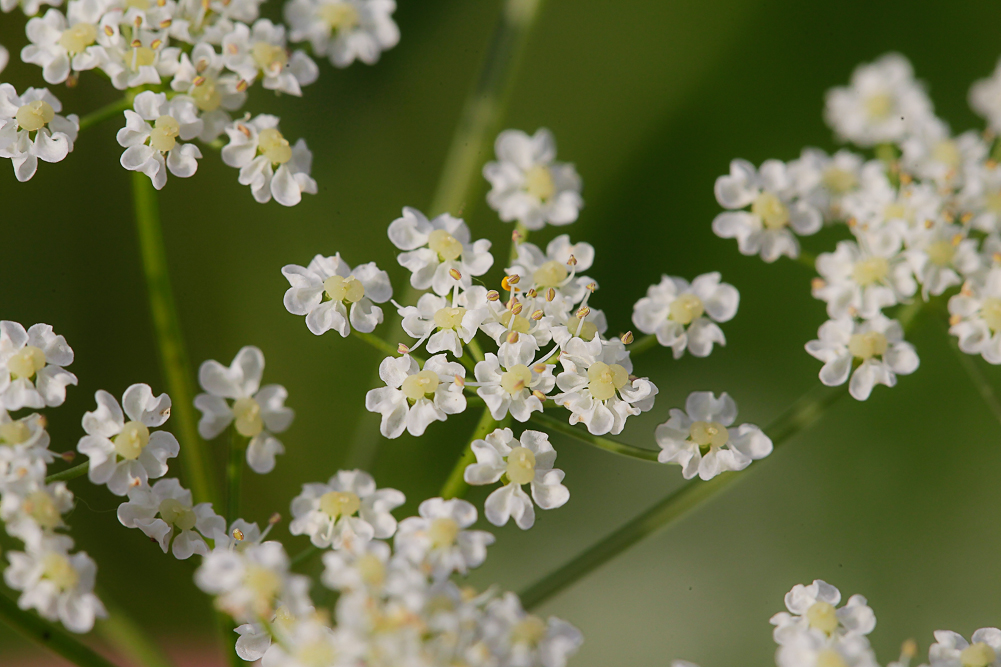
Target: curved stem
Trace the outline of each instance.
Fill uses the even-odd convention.
[[[649,334],[635,341],[627,347],[631,357],[635,357],[637,355],[647,351],[652,348],[658,345],[656,335],[653,334]]]
[[[581,430],[559,419],[537,412],[533,412],[529,419],[550,430],[558,432],[609,452],[635,459],[653,462],[658,462],[659,451],[644,449],[591,434],[585,430]]]
[[[949,338],[948,344],[955,354],[959,363],[976,389],[984,403],[997,421],[1001,424],[1001,403],[991,383],[978,367],[978,362],[971,356],[962,351],[958,346],[957,340],[949,335],[946,327],[946,334]]]
[[[390,356],[399,356],[400,354],[398,347],[371,333],[365,333],[352,329],[350,334],[364,341],[376,349]],[[415,355],[413,358],[418,359]]]
[[[121,114],[126,110],[132,107],[133,103],[133,98],[130,94],[114,102],[85,115],[80,118],[80,132],[103,121]]]
[[[691,481],[558,569],[526,589],[520,596],[526,610],[535,607],[585,576],[641,540],[669,524],[747,475],[748,471],[724,473],[708,481],[695,480]],[[793,406],[774,421],[765,430],[777,448],[791,437],[814,423],[828,407],[847,393],[846,386],[836,388],[818,387],[801,397]]]
[[[5,624],[23,636],[32,640],[49,650],[61,656],[68,661],[80,667],[116,667],[113,663],[106,659],[65,631],[39,617],[33,612],[20,609],[15,601],[0,592],[0,619]]]
[[[485,359],[483,351],[478,341],[474,338],[467,344],[467,348],[475,361],[478,362],[482,361]]]
[[[442,498],[447,499],[465,496],[469,486],[464,479],[464,472],[467,466],[476,461],[470,445],[476,440],[482,439],[500,424],[491,415],[489,409],[484,409],[483,413],[466,446],[442,488],[440,494]]]
[[[90,461],[88,461],[81,464],[54,474],[47,476],[45,480],[46,484],[59,481],[68,481],[85,475],[89,470]]]
[[[172,408],[181,446],[181,459],[196,502],[218,501],[216,487],[209,473],[209,462],[204,442],[199,437],[193,403],[193,378],[169,279],[166,255],[160,221],[156,192],[147,176],[140,172],[131,172],[138,236],[162,371],[172,403]]]
[[[227,526],[231,525],[239,516],[239,512],[244,462],[248,439],[238,433],[235,426],[231,426],[230,450],[226,473],[227,479]]]

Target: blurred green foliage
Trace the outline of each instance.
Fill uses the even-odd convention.
[[[631,422],[622,439],[652,447],[652,429],[692,390],[730,391],[745,419],[763,426],[817,381],[818,364],[801,349],[824,319],[823,305],[809,298],[809,272],[787,260],[768,267],[712,235],[713,182],[733,157],[792,159],[805,144],[835,148],[821,117],[824,90],[846,81],[854,65],[894,49],[910,57],[942,116],[958,131],[978,125],[965,102],[969,83],[990,73],[1000,53],[1001,6],[994,2],[735,0],[618,0],[549,0],[528,49],[505,125],[531,131],[543,125],[555,131],[562,159],[577,163],[588,207],[574,226],[537,234],[536,242],[565,231],[596,246],[597,305],[608,313],[613,333],[628,329],[632,303],[664,272],[689,277],[715,269],[742,291],[738,317],[724,327],[730,344],[703,361],[651,351],[636,364],[662,388],[656,410]],[[748,471],[738,487],[614,561],[545,607],[579,625],[587,640],[574,665],[661,665],[678,656],[706,665],[769,664],[774,650],[767,621],[791,586],[818,577],[868,597],[880,621],[872,638],[883,662],[894,659],[901,641],[913,635],[925,651],[936,627],[963,632],[998,623],[1001,431],[958,367],[938,320],[924,317],[913,334],[923,366],[893,389],[878,388],[868,403],[840,402],[817,426]],[[356,340],[314,336],[282,307],[282,266],[339,251],[351,265],[372,260],[391,272],[399,296],[407,283],[384,231],[403,205],[428,206],[453,127],[500,7],[498,0],[404,2],[396,15],[404,38],[376,67],[329,68],[301,100],[254,91],[248,109],[281,114],[285,136],[307,138],[320,191],[295,209],[257,205],[215,154],[207,154],[193,179],[171,178],[160,199],[176,295],[192,359],[229,361],[242,344],[258,344],[268,359],[265,381],[285,384],[297,414],[275,473],[245,480],[245,517],[262,522],[275,510],[284,514],[302,482],[326,479],[344,461],[358,425],[379,419],[362,408],[379,355]],[[32,182],[18,185],[6,165],[0,174],[0,318],[52,324],[74,346],[79,383],[62,408],[48,411],[55,450],[73,449],[81,433],[79,420],[100,387],[119,395],[132,382],[147,382],[162,392],[135,238],[127,173],[117,164],[116,121],[86,131],[65,163],[42,166]],[[508,525],[472,582],[517,590],[535,580],[680,485],[680,471],[617,458],[554,436],[573,500],[560,511],[544,513],[528,534]],[[73,538],[99,562],[99,585],[166,642],[206,638],[212,630],[207,602],[190,580],[195,561],[179,563],[115,520],[116,499],[80,480],[71,484],[81,502],[70,518]],[[374,471],[380,484],[404,490],[410,512],[442,483],[478,415],[466,414],[429,428],[425,437],[382,441]],[[510,230],[478,199],[465,206],[474,235],[493,238],[498,258],[506,254]],[[96,77],[85,76],[79,89],[57,91],[69,112],[88,112],[117,95]],[[0,41],[14,53],[25,44],[22,16],[0,17]],[[15,60],[2,77],[20,88],[41,83],[40,71]],[[273,532],[295,554],[307,541],[287,535],[287,519]],[[0,631],[0,652],[28,649],[22,641]],[[222,475],[222,439],[214,444]],[[1001,387],[996,368],[984,372]],[[826,249],[818,237],[805,247]]]

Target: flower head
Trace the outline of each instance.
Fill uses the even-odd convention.
[[[17,180],[23,182],[31,179],[37,170],[39,160],[51,163],[61,162],[72,150],[79,130],[78,118],[74,113],[65,117],[59,114],[62,108],[60,101],[46,89],[28,88],[20,97],[11,84],[0,84],[0,157],[11,158]]]
[[[413,563],[422,567],[437,581],[443,581],[453,573],[466,574],[469,569],[479,567],[486,559],[487,547],[496,540],[489,532],[468,529],[477,522],[477,512],[475,506],[465,500],[432,498],[422,502],[418,511],[420,515],[402,520],[395,538],[396,552],[403,554]]]
[[[675,358],[680,358],[687,348],[694,356],[703,357],[710,355],[714,344],[725,345],[725,336],[717,323],[729,321],[736,314],[739,302],[739,292],[731,285],[720,282],[720,273],[714,272],[699,276],[690,284],[682,278],[663,276],[661,282],[648,288],[647,295],[635,303],[632,319],[635,326],[644,333],[655,334],[659,344],[672,348]]]
[[[158,481],[151,487],[144,485],[132,487],[128,493],[128,501],[119,506],[117,513],[120,522],[127,528],[138,528],[152,540],[158,543],[165,554],[170,549],[175,557],[182,560],[189,558],[193,554],[206,555],[209,551],[205,538],[225,529],[225,520],[214,513],[210,502],[193,505],[191,492],[181,487],[180,483],[174,477]]]
[[[381,52],[392,48],[400,41],[399,29],[391,17],[396,8],[396,0],[292,0],[284,5],[284,16],[290,27],[290,39],[295,42],[308,41],[314,54],[318,56],[326,55],[334,66],[343,68],[353,63],[356,59],[370,65],[378,62]]]
[[[156,190],[163,189],[167,180],[167,169],[176,176],[183,178],[192,177],[197,170],[197,159],[203,157],[198,147],[190,143],[183,143],[199,136],[203,129],[203,122],[198,116],[198,110],[191,98],[184,96],[177,96],[168,101],[166,94],[145,91],[138,94],[134,101],[134,110],[125,110],[126,126],[117,132],[117,139],[120,145],[126,148],[120,159],[122,166],[128,170],[141,172],[149,176]]]
[[[415,436],[421,436],[432,421],[445,421],[448,415],[462,412],[467,407],[460,380],[465,377],[465,369],[459,363],[447,362],[444,353],[427,359],[422,370],[416,360],[409,355],[398,357],[387,357],[380,365],[380,377],[388,386],[370,390],[366,396],[366,410],[382,414],[380,431],[387,438],[398,438],[405,430]]]
[[[224,129],[230,141],[221,151],[224,164],[240,169],[239,184],[250,186],[255,200],[265,204],[273,198],[282,206],[295,206],[301,201],[303,193],[315,194],[317,190],[316,182],[310,176],[312,156],[304,140],[300,139],[291,146],[278,129],[279,118],[262,113],[251,120],[247,118],[237,121]]]
[[[30,408],[57,407],[65,401],[66,385],[77,385],[77,377],[63,368],[73,362],[73,352],[61,335],[54,334],[52,327],[45,324],[35,324],[26,331],[21,324],[11,321],[0,321],[0,406],[8,410],[15,411],[26,407]]]

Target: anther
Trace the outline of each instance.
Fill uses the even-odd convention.
[[[620,339],[623,344],[627,345],[631,344],[634,340],[634,335],[630,330],[621,335]]]
[[[498,291],[494,290],[487,291],[486,297],[488,301],[495,302],[499,300],[500,296]]]
[[[508,283],[511,285],[517,285],[520,281],[520,275],[516,274],[511,274],[513,275],[508,276]]]
[[[541,362],[536,364],[532,368],[533,372],[540,374],[544,373],[547,368],[547,364]]]
[[[513,243],[517,244],[521,243],[524,237],[522,233],[517,230],[513,230],[511,237]]]
[[[853,228],[857,226],[858,222],[856,218],[852,217],[850,217],[846,222],[846,223],[849,228]]]
[[[169,28],[172,23],[172,19],[168,18],[163,20],[159,24],[161,29]]]
[[[131,47],[134,48],[138,48],[142,46],[141,41],[138,39],[134,39],[131,43]]]
[[[960,218],[961,223],[966,224],[970,222],[972,220],[973,216],[972,212],[965,212]]]
[[[150,47],[154,51],[159,49],[162,45],[163,44],[162,40],[158,39],[156,39],[151,42]]]
[[[65,84],[68,88],[74,88],[78,85],[79,79],[78,75],[74,73],[67,76]]]
[[[501,282],[501,286],[504,291],[511,291],[512,287],[511,279],[510,281],[511,276],[505,276]]]
[[[242,124],[238,124],[237,129],[247,138],[251,138],[251,132],[249,128]]]
[[[571,254],[566,263],[567,265],[572,267],[577,265],[577,261],[574,255]]]
[[[75,459],[76,455],[75,451],[70,450],[62,453],[61,452],[60,456],[65,462],[70,463]]]
[[[280,522],[282,518],[282,514],[275,512],[270,516],[268,521],[269,525],[274,525]]]
[[[531,316],[530,316],[532,320],[537,321],[541,320],[544,316],[544,312],[541,310],[537,310],[533,312]]]
[[[244,534],[239,528],[234,528],[232,532],[232,536],[237,542],[242,541],[246,538]]]
[[[578,320],[582,320],[587,317],[590,312],[590,310],[587,306],[583,306],[578,310],[576,314]]]
[[[550,287],[547,291],[546,295],[546,299],[548,302],[552,302],[555,298],[556,294],[556,292],[554,288]]]
[[[586,289],[590,291],[592,294],[597,288],[596,282],[592,282],[587,285],[586,284]]]
[[[822,289],[826,286],[826,282],[821,278],[817,277],[811,280],[811,287],[814,291]]]
[[[135,27],[138,29],[142,24],[143,18],[140,16],[136,16],[134,20]]]
[[[509,343],[513,344],[518,342],[520,336],[517,331],[509,331],[505,340]]]
[[[465,386],[465,379],[461,376],[457,374],[454,377],[454,383],[460,388],[464,388]]]
[[[992,255],[992,259],[994,263],[1001,263],[1001,252],[994,252]]]
[[[192,81],[193,85],[197,87],[203,85],[206,81],[207,79],[203,76],[198,76]]]
[[[460,272],[456,269],[452,267],[449,271],[449,275],[455,280],[460,280],[462,276]]]
[[[242,79],[237,82],[236,86],[236,90],[240,92],[245,92],[248,87],[248,81]]]
[[[917,655],[918,649],[917,643],[912,639],[907,639],[902,643],[901,650],[901,656],[910,659],[914,658]]]
[[[956,234],[952,237],[951,242],[953,246],[957,246],[962,242],[963,238],[964,238],[962,234]]]
[[[546,397],[544,393],[539,390],[534,390],[531,394],[537,398],[537,399],[541,401],[545,401]]]
[[[955,326],[959,324],[962,320],[961,316],[959,315],[953,315],[949,318],[949,322],[950,326]]]
[[[530,298],[534,298],[537,296],[537,292],[534,288],[530,288],[526,293],[526,295]]]
[[[105,25],[104,30],[104,31],[108,37],[113,36],[114,32],[113,28],[109,25]]]
[[[513,314],[517,315],[521,313],[524,307],[522,303],[518,302],[512,306],[511,311]]]
[[[924,224],[924,225],[926,229],[930,229],[935,226],[933,225],[935,224],[933,220],[929,219],[927,219]]]
[[[951,224],[954,220],[954,215],[947,211],[942,213],[943,218],[946,223]]]
[[[913,179],[912,179],[911,175],[902,172],[900,175],[900,181],[901,185],[907,185],[911,183]]]
[[[400,355],[405,355],[410,353],[410,348],[403,343],[399,343],[397,350]]]

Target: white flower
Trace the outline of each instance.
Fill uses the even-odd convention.
[[[292,501],[291,508],[293,519],[288,529],[292,535],[308,535],[315,546],[323,548],[351,548],[354,544],[368,542],[374,538],[385,539],[393,536],[396,531],[397,522],[390,512],[405,502],[405,495],[396,489],[377,489],[374,479],[367,473],[360,470],[340,470],[324,484],[316,483],[303,485],[303,491]]]
[[[632,320],[636,327],[644,333],[655,334],[659,344],[673,349],[674,358],[680,358],[687,348],[694,356],[705,357],[711,353],[714,343],[725,345],[725,337],[717,322],[726,322],[733,318],[739,305],[739,292],[731,285],[720,282],[720,273],[714,272],[698,276],[690,284],[682,278],[663,276],[661,282],[648,288],[646,297],[641,298],[634,306]]]
[[[977,239],[967,238],[964,229],[957,225],[940,224],[928,229],[920,229],[911,234],[908,243],[909,247],[905,254],[922,286],[922,296],[926,301],[929,294],[936,296],[942,294],[945,290],[962,282],[962,276],[967,276],[979,269],[981,265]]]
[[[965,181],[967,169],[984,162],[987,157],[990,148],[978,132],[970,130],[956,137],[952,137],[948,125],[940,119],[932,117],[915,129],[914,133],[903,141],[899,168],[908,174],[934,183],[944,188],[959,187]]]
[[[39,479],[4,489],[0,503],[0,518],[5,522],[7,533],[23,541],[30,549],[41,545],[44,539],[52,535],[55,530],[66,527],[61,517],[74,508],[74,495],[68,489],[65,482],[44,483],[43,479]]]
[[[825,118],[840,139],[864,146],[901,141],[915,128],[932,116],[931,104],[921,84],[914,79],[910,63],[901,54],[889,53],[870,64],[860,65],[852,74],[850,86],[831,89],[827,94]]]
[[[851,374],[849,393],[858,400],[866,400],[877,383],[891,387],[896,384],[896,376],[910,374],[918,368],[919,360],[913,346],[903,340],[903,330],[899,322],[878,314],[875,318],[861,322],[845,317],[825,322],[818,331],[819,340],[810,341],[806,345],[807,352],[825,364],[820,372],[820,381],[827,386],[837,386],[846,382]],[[861,363],[852,373],[853,363],[856,359]]]
[[[221,44],[224,37],[234,30],[234,22],[250,24],[259,18],[259,8],[264,0],[179,0],[176,4],[172,2],[166,6],[172,6],[173,15],[169,30],[170,35],[176,39],[191,44],[202,42],[217,45]]]
[[[56,454],[48,449],[50,438],[45,428],[46,421],[42,415],[33,413],[16,420],[10,417],[6,410],[0,408],[0,489],[6,491],[19,491],[22,486],[31,487],[46,476],[48,464],[55,460]]]
[[[214,550],[204,557],[200,566],[195,573],[195,583],[205,592],[217,595],[216,606],[241,623],[257,623],[262,618],[270,618],[275,614],[277,600],[281,600],[293,615],[298,616],[308,608],[309,578],[289,574],[289,557],[279,542],[270,541],[250,546],[244,550]]]
[[[884,308],[894,305],[913,295],[917,289],[911,266],[901,254],[901,237],[895,230],[883,229],[868,233],[859,233],[860,243],[849,241],[839,241],[833,253],[822,253],[817,257],[816,267],[823,280],[814,281],[813,296],[827,303],[828,317],[836,318],[851,314],[866,319],[874,317]]]
[[[407,306],[398,309],[404,331],[409,335],[422,341],[427,339],[426,349],[429,353],[450,352],[457,357],[463,356],[463,345],[469,343],[478,331],[485,317],[489,314],[483,288],[472,288],[460,294],[454,305],[445,297],[430,293],[426,293],[419,298],[416,306]]]
[[[73,362],[73,352],[61,335],[55,335],[51,326],[44,324],[35,324],[26,331],[21,324],[11,321],[0,321],[0,406],[8,410],[15,411],[26,407],[31,408],[57,407],[65,401],[66,385],[77,385],[77,377],[63,368]]]
[[[816,633],[803,633],[797,635],[788,643],[781,645],[776,655],[776,664],[780,667],[829,667],[833,665],[848,667],[879,667],[867,638],[857,635],[846,636],[834,641],[830,641]]]
[[[968,642],[960,635],[954,632],[941,630],[933,632],[937,642],[929,648],[929,657],[930,667],[998,667],[1001,663],[1001,630],[991,627],[978,629],[971,637],[972,642]]]
[[[170,549],[175,557],[182,560],[189,558],[193,554],[206,555],[209,550],[203,536],[210,536],[225,529],[225,520],[214,513],[211,503],[203,503],[193,506],[191,491],[181,487],[177,479],[169,478],[159,481],[151,487],[144,485],[131,488],[128,493],[128,501],[118,506],[117,517],[124,527],[138,528],[152,540],[158,542],[164,553]]]
[[[990,234],[1001,231],[1001,208],[996,204],[1001,204],[1001,169],[996,162],[990,161],[972,166],[967,170],[963,188],[959,195],[959,204],[963,210],[973,213],[973,217],[970,223],[971,228]]]
[[[77,449],[91,459],[87,477],[95,484],[106,484],[113,494],[124,497],[132,487],[146,484],[148,480],[162,477],[168,471],[167,460],[178,455],[179,445],[175,437],[167,431],[160,430],[151,432],[150,428],[162,426],[170,416],[171,402],[166,393],[155,398],[148,384],[133,384],[125,391],[122,398],[124,413],[115,398],[108,392],[100,390],[95,394],[97,409],[84,415],[82,422],[86,435],[80,439]]]
[[[365,646],[348,630],[329,628],[314,617],[303,619],[291,625],[267,653],[267,667],[355,667]]]
[[[487,163],[483,169],[484,176],[492,185],[486,201],[505,222],[517,221],[530,230],[541,230],[546,224],[565,225],[576,221],[583,203],[580,193],[582,182],[572,163],[555,162],[556,146],[552,133],[543,127],[532,136],[518,130],[504,130],[495,140],[495,151],[499,161]]]
[[[72,150],[79,130],[79,118],[74,113],[64,117],[59,114],[63,105],[46,89],[29,88],[19,97],[11,84],[0,84],[0,157],[11,158],[17,181],[26,182],[35,174],[39,160],[51,163],[61,162]]]
[[[192,100],[186,96],[178,96],[168,101],[166,94],[145,91],[138,94],[134,101],[134,110],[125,110],[126,125],[117,134],[118,143],[125,148],[120,160],[122,166],[128,170],[141,172],[149,176],[156,190],[163,189],[167,180],[167,169],[176,176],[186,178],[195,174],[198,165],[197,159],[203,157],[198,147],[190,143],[183,143],[179,140],[189,141],[199,136],[203,129],[203,123]]]
[[[149,84],[160,84],[163,77],[170,77],[176,72],[181,51],[180,47],[168,46],[167,35],[158,28],[150,30],[152,16],[147,17],[145,13],[132,9],[127,12],[117,9],[107,12],[101,19],[97,33],[97,40],[102,56],[98,67],[107,74],[116,89],[123,90]],[[121,33],[124,25],[131,36],[127,38]],[[141,28],[135,30],[135,22],[138,18]]]
[[[538,398],[547,394],[554,388],[553,364],[534,362],[535,350],[534,346],[511,344],[504,341],[496,354],[486,352],[484,360],[477,363],[474,370],[478,386],[477,393],[484,401],[494,419],[499,421],[509,414],[519,422],[526,422],[533,411],[543,412],[543,399]]]
[[[357,266],[352,270],[338,253],[331,257],[316,255],[307,267],[291,264],[284,266],[282,272],[291,285],[284,295],[284,306],[292,315],[305,315],[307,327],[317,336],[333,329],[343,337],[348,337],[352,327],[360,332],[371,333],[383,320],[382,309],[372,304],[386,302],[392,297],[392,287],[387,272],[378,269],[374,262]]]
[[[397,248],[406,251],[398,255],[399,264],[411,271],[411,286],[420,290],[431,288],[439,295],[446,295],[456,287],[467,289],[471,286],[471,278],[482,275],[493,265],[493,258],[489,251],[492,243],[484,238],[470,244],[470,232],[465,222],[446,213],[429,220],[420,211],[405,206],[402,216],[391,223],[388,230],[389,238]],[[458,279],[449,274],[454,270],[460,274]]]
[[[479,567],[486,559],[487,547],[495,542],[494,536],[486,531],[465,530],[476,523],[477,513],[475,506],[465,500],[432,498],[422,502],[419,508],[419,516],[410,517],[401,521],[394,541],[397,552],[406,556],[414,565],[422,565],[436,581],[443,581],[453,573],[466,574],[469,569]]]
[[[194,405],[203,413],[198,426],[200,435],[208,441],[217,437],[232,423],[236,432],[249,440],[246,455],[247,462],[251,469],[260,474],[265,474],[274,470],[276,454],[284,454],[284,445],[272,434],[285,432],[294,418],[294,411],[284,405],[288,394],[283,386],[275,384],[260,386],[264,368],[264,355],[258,347],[246,346],[239,350],[230,366],[226,367],[214,360],[204,361],[199,370],[199,383],[206,392],[195,396]],[[224,399],[233,399],[233,404],[229,403]]]
[[[0,11],[7,13],[20,6],[26,16],[33,16],[39,13],[42,6],[49,4],[59,6],[63,0],[0,0]]]
[[[637,415],[652,408],[658,389],[649,379],[631,377],[632,365],[628,353],[619,339],[612,339],[606,342],[596,336],[588,342],[580,338],[572,338],[566,345],[559,359],[565,370],[557,376],[557,385],[562,392],[552,399],[572,412],[569,424],[584,423],[593,435],[620,434],[629,415]]]
[[[380,365],[380,377],[388,386],[370,390],[366,396],[366,410],[382,414],[380,430],[386,438],[397,438],[406,430],[413,436],[421,436],[432,421],[445,421],[448,415],[462,412],[466,406],[466,400],[456,378],[465,378],[465,370],[459,363],[447,362],[444,353],[427,359],[422,370],[411,356],[387,357]]]
[[[231,123],[231,118],[227,111],[235,111],[242,107],[246,100],[246,82],[242,82],[236,75],[223,73],[224,64],[222,55],[218,54],[210,44],[199,42],[193,49],[190,56],[186,53],[181,54],[178,68],[171,82],[171,89],[185,94],[192,100],[200,112],[203,128],[198,138],[204,142],[211,142],[220,136]]]
[[[822,227],[822,214],[799,192],[784,163],[777,160],[768,160],[757,170],[747,161],[738,159],[731,162],[729,175],[720,176],[715,183],[715,194],[719,205],[731,210],[717,215],[712,224],[714,233],[723,238],[737,238],[740,253],[747,255],[759,254],[765,262],[775,262],[782,254],[795,259],[799,253],[799,245],[793,232],[800,235],[813,235]],[[750,210],[739,210],[749,206]]]
[[[279,120],[276,116],[261,114],[250,120],[244,119],[224,128],[230,141],[221,151],[223,162],[229,166],[240,169],[238,181],[242,185],[249,185],[256,202],[265,203],[273,198],[282,206],[295,206],[301,201],[302,193],[316,194],[317,190],[316,182],[310,176],[312,155],[302,138],[291,146],[277,128]]]
[[[519,439],[515,439],[510,429],[500,428],[487,435],[485,439],[472,441],[471,448],[478,462],[467,466],[464,472],[464,480],[471,485],[493,484],[506,474],[508,482],[491,493],[484,505],[485,516],[493,525],[504,526],[511,517],[523,531],[531,528],[535,519],[533,500],[542,509],[553,509],[563,506],[570,498],[569,490],[562,484],[564,471],[553,468],[557,455],[544,432],[524,430]],[[522,488],[525,483],[530,485],[531,500]]]
[[[488,616],[487,641],[492,645],[495,655],[502,656],[502,665],[540,665],[544,667],[565,667],[568,659],[578,651],[584,640],[579,630],[565,621],[554,617],[545,620],[524,611],[518,598],[514,593],[507,593],[502,597],[490,602],[486,609]]]
[[[1001,364],[1001,283],[1001,268],[995,267],[987,272],[982,282],[971,280],[966,283],[960,293],[951,297],[948,303],[948,308],[951,316],[949,333],[957,337],[959,348],[967,354],[979,354],[991,364]]]
[[[848,194],[841,200],[845,217],[855,221],[855,229],[864,232],[875,232],[888,227],[901,231],[924,226],[928,220],[938,220],[944,201],[936,185],[918,180],[897,187],[890,181],[884,164],[878,161],[866,163],[861,172],[859,189]]]
[[[26,27],[27,36],[31,43],[21,50],[22,62],[35,64],[43,68],[42,75],[46,83],[57,84],[66,81],[71,72],[91,70],[100,64],[103,53],[101,47],[95,46],[100,18],[107,8],[106,0],[71,0],[68,4],[66,17],[58,9],[49,9],[44,16],[30,19]]]
[[[267,627],[258,622],[241,624],[234,631],[240,635],[235,644],[235,650],[239,657],[247,662],[251,662],[262,659],[272,648],[272,636]],[[316,611],[312,605],[304,604],[307,600],[292,601],[289,605],[283,604],[280,598],[276,603],[276,608],[270,621],[273,630],[283,636],[287,636],[295,625],[301,620],[301,616],[311,615]],[[298,615],[293,613],[290,606],[298,611]],[[325,557],[333,553],[329,552]]]
[[[260,73],[263,79],[262,85],[266,89],[297,96],[302,96],[301,86],[313,83],[318,77],[318,68],[305,52],[299,50],[289,53],[286,47],[285,27],[281,25],[276,25],[267,19],[259,19],[250,27],[242,23],[235,23],[233,29],[222,39],[222,50],[226,67],[249,83],[253,83]]]
[[[553,239],[547,246],[544,254],[535,244],[524,242],[517,245],[517,259],[512,266],[506,269],[507,275],[519,275],[525,279],[517,285],[523,291],[533,288],[540,294],[545,294],[549,289],[553,289],[556,296],[551,300],[547,299],[547,303],[553,303],[560,297],[572,304],[580,302],[587,292],[587,285],[593,282],[591,278],[577,274],[588,270],[593,264],[595,253],[593,246],[585,242],[570,243],[569,235],[563,234]]]
[[[367,64],[375,64],[379,59],[381,52],[392,48],[400,41],[399,29],[391,17],[396,8],[395,0],[292,0],[284,5],[284,16],[290,27],[290,39],[295,42],[309,41],[314,54],[318,56],[326,55],[335,67],[347,67],[357,59]]]
[[[991,77],[974,82],[969,91],[968,101],[972,110],[987,120],[988,127],[995,132],[1001,132],[1001,62],[1000,60]]]
[[[773,448],[771,439],[753,424],[744,424],[730,429],[737,416],[737,406],[731,397],[724,392],[717,399],[712,392],[692,392],[686,401],[685,410],[671,409],[670,419],[656,429],[656,440],[662,450],[657,459],[663,463],[675,463],[683,467],[683,478],[690,479],[697,475],[704,480],[711,479],[722,472],[743,470],[753,461],[769,456]]]
[[[875,628],[876,618],[865,597],[858,595],[853,595],[843,607],[836,608],[841,600],[841,593],[837,588],[821,580],[815,580],[811,585],[796,584],[785,596],[785,605],[789,612],[779,612],[770,619],[770,623],[776,627],[773,633],[775,641],[780,644],[790,643],[800,634],[807,632],[819,633],[822,637],[841,637],[849,634],[868,635]]]
[[[107,612],[93,591],[96,574],[96,564],[85,552],[69,555],[69,550],[72,546],[72,540],[64,536],[52,536],[24,552],[11,551],[6,554],[11,566],[4,571],[4,582],[13,589],[21,592],[17,605],[22,609],[35,609],[44,619],[61,622],[68,630],[77,633],[85,633],[91,630],[96,619],[107,617]]]
[[[787,166],[789,176],[796,183],[796,187],[814,207],[823,212],[825,220],[830,222],[843,219],[842,199],[859,187],[864,158],[845,149],[840,150],[830,157],[824,151],[814,148],[804,148],[799,159],[790,162]]]

